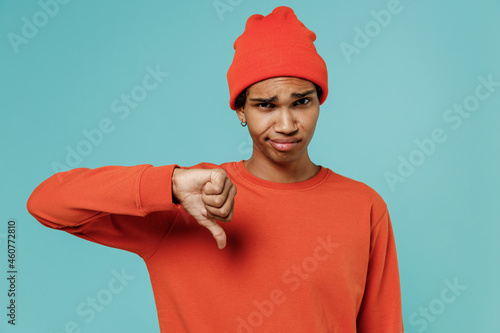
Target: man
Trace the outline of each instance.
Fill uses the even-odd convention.
[[[301,23],[289,7],[277,7],[269,16],[254,15],[249,18],[244,32],[235,42],[235,55],[228,73],[231,108],[235,110],[243,126],[247,126],[253,141],[253,153],[249,160],[218,165],[203,163],[193,167],[139,165],[134,167],[113,166],[94,169],[75,169],[49,178],[34,191],[28,202],[28,210],[44,225],[69,232],[84,239],[136,253],[144,259],[150,275],[162,332],[372,332],[377,333],[402,332],[400,289],[394,238],[386,205],[377,193],[366,185],[344,177],[313,163],[309,157],[307,147],[313,136],[321,105],[328,95],[326,66],[314,47],[315,34]],[[198,225],[206,227],[214,237],[220,250],[216,249],[206,231]],[[216,221],[231,222],[222,226]]]

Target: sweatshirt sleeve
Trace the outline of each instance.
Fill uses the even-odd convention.
[[[152,255],[161,241],[172,225],[179,211],[172,199],[171,178],[175,165],[156,167],[149,165],[139,165],[130,167],[110,166],[93,169],[80,168],[56,174],[39,185],[32,193],[27,204],[28,211],[42,224],[48,227],[65,231],[85,239],[101,244],[133,252],[145,258]]]
[[[367,278],[362,303],[358,314],[357,327],[359,333],[403,333],[403,325],[400,284],[395,242],[390,217],[386,208],[380,220],[376,221],[372,228],[370,238],[370,251]]]

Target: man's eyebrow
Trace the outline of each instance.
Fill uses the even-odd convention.
[[[266,99],[262,98],[250,98],[250,101],[256,102],[267,103],[273,102],[277,100],[278,99],[277,96],[274,96]]]
[[[301,93],[291,93],[291,96],[297,98],[302,98],[316,91],[317,90],[308,90],[308,91]]]
[[[279,97],[275,96],[265,99],[266,98],[250,98],[250,101],[255,102],[267,103],[274,102],[279,99],[278,98]],[[316,91],[314,88],[313,90],[309,90],[305,92],[301,93],[291,93],[291,96],[295,98],[302,98]]]

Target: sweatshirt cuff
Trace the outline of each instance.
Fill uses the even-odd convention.
[[[140,180],[139,189],[139,197],[138,199],[139,209],[146,215],[152,212],[159,211],[166,211],[176,209],[176,205],[172,201],[172,176],[174,168],[180,167],[176,165],[167,165],[158,167],[148,166],[143,172]]]

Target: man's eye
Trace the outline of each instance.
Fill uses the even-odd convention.
[[[310,98],[302,98],[300,99],[295,102],[297,106],[298,105],[304,105],[309,103],[310,102]]]
[[[263,108],[271,108],[274,106],[270,103],[261,103],[257,105],[258,107]]]

